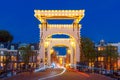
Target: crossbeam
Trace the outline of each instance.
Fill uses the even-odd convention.
[[[35,14],[34,16],[42,23],[47,23],[47,19],[53,19],[51,20],[56,19],[63,19],[61,20],[66,19],[73,19],[74,20],[73,23],[79,23],[79,22],[84,16],[84,12],[86,11],[82,10],[34,10]]]

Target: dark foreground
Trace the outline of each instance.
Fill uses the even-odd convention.
[[[65,73],[61,74],[60,73],[64,70],[62,69],[48,69],[48,70],[41,72],[34,73],[30,72],[25,72],[17,75],[10,78],[0,79],[1,80],[114,80],[110,78],[103,75],[92,73],[87,74],[87,73],[80,72],[72,70],[66,70]],[[59,74],[61,75],[58,75]]]

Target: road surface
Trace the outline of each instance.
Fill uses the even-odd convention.
[[[112,80],[112,79],[103,75],[92,73],[87,74],[87,73],[80,72],[73,70],[68,70],[64,71],[66,70],[63,71],[63,69],[47,69],[46,71],[33,73],[31,72],[25,72],[17,75],[10,78],[2,79],[5,80]]]

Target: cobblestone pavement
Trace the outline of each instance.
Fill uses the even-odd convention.
[[[68,70],[64,73],[61,75],[54,77],[45,79],[41,79],[43,78],[54,75],[61,73],[63,70],[61,69],[48,69],[48,70],[41,72],[34,73],[28,72],[22,73],[17,75],[10,78],[2,79],[3,80],[115,80],[113,79],[112,79],[103,75],[92,73],[87,74],[85,73],[72,70]]]

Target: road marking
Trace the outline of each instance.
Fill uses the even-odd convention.
[[[38,72],[46,69],[44,68],[46,67],[40,67],[42,68],[35,69],[34,72]]]
[[[66,69],[66,68],[63,67],[62,69],[64,70],[60,73],[55,75],[42,78],[38,79],[39,80],[43,80],[54,77],[61,75],[64,73],[65,73]]]

